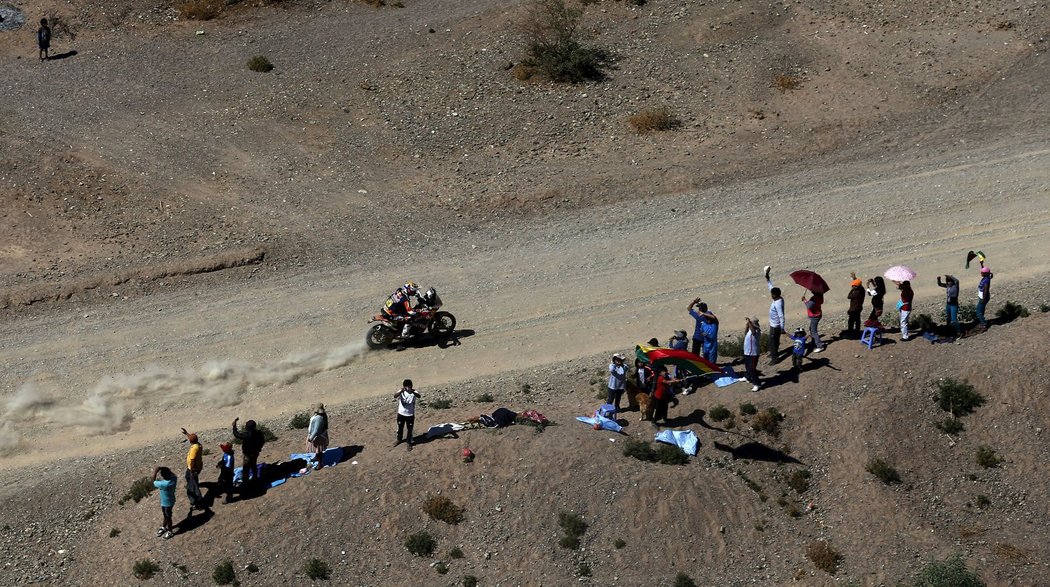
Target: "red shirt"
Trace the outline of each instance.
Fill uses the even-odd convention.
[[[819,293],[814,293],[807,304],[807,316],[812,317],[819,317],[822,315],[822,311],[821,307],[823,302],[823,295]]]
[[[662,400],[667,399],[667,377],[664,373],[656,377],[653,396],[657,399]]]

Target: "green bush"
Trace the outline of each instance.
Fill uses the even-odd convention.
[[[708,414],[712,421],[716,422],[720,422],[732,417],[732,413],[724,406],[720,404],[710,409]]]
[[[260,570],[258,566],[256,564],[252,563],[248,563],[245,568],[246,571],[251,574],[258,572]]]
[[[718,346],[718,351],[720,355],[731,357],[742,357],[744,353],[743,345],[744,341],[744,335],[740,334],[733,338],[729,338],[719,341]],[[760,354],[766,352],[769,347],[769,336],[767,332],[761,332],[759,339],[759,350]]]
[[[301,412],[294,415],[289,422],[289,429],[303,429],[308,428],[311,417],[310,415],[304,412]]]
[[[619,538],[618,538],[613,541],[613,545],[615,549],[621,549],[625,547],[627,543],[623,540]]]
[[[269,61],[267,57],[259,55],[261,56],[254,56],[248,60],[247,65],[250,70],[256,72],[271,72],[274,68],[273,64]]]
[[[1019,318],[1030,316],[1027,308],[1017,303],[1008,300],[1004,305],[997,310],[996,315],[999,320],[1005,322],[1009,322]]]
[[[308,578],[312,580],[326,580],[330,578],[330,568],[325,562],[317,558],[312,558],[304,564],[304,571]]]
[[[212,577],[216,585],[225,585],[234,584],[236,580],[236,575],[231,560],[226,560],[215,567],[213,571]]]
[[[959,554],[955,554],[943,561],[929,563],[924,566],[913,581],[907,585],[911,587],[986,587],[984,583],[977,574],[968,570]]]
[[[436,546],[436,542],[430,534],[424,531],[422,531],[410,535],[405,541],[404,545],[411,553],[417,556],[424,557],[431,556],[435,550]]]
[[[464,554],[462,550],[458,547],[454,547],[449,553],[449,559],[460,559],[464,558]]]
[[[780,430],[780,423],[784,416],[775,408],[771,407],[753,416],[750,423],[752,430],[759,432],[765,432],[775,437],[779,436]]]
[[[744,416],[748,416],[753,415],[757,413],[757,408],[753,404],[748,402],[739,405],[739,411],[740,415]]]
[[[597,80],[603,78],[603,70],[610,61],[609,55],[603,50],[583,44],[580,21],[584,10],[568,5],[565,0],[532,0],[528,15],[522,27],[526,37],[526,56],[522,63],[527,69],[515,73],[521,79],[528,79],[528,75],[519,72],[536,70],[551,81],[576,83],[588,80]]]
[[[434,566],[435,571],[439,574],[443,575],[448,573],[448,566],[443,562],[438,561]]]
[[[431,518],[453,525],[460,523],[464,518],[464,509],[453,503],[449,498],[442,496],[436,496],[428,499],[424,502],[423,509]]]
[[[964,304],[960,304],[958,312],[958,318],[961,323],[971,323],[977,321],[976,306],[974,303],[966,303]]]
[[[842,558],[841,554],[825,541],[814,541],[807,545],[806,552],[806,557],[813,562],[816,567],[830,574],[834,575],[837,571]]]
[[[111,528],[109,535],[110,538],[114,538],[119,536],[121,534],[121,530],[118,528],[113,527],[115,528]]]
[[[812,474],[807,470],[801,469],[793,472],[789,477],[787,483],[796,493],[801,494],[806,492],[809,488],[809,481]]]
[[[1039,305],[1039,311],[1042,313],[1046,313],[1050,312],[1050,305],[1043,303]]]
[[[940,408],[950,413],[955,417],[972,413],[976,408],[981,406],[985,403],[985,399],[967,380],[959,381],[952,378],[946,378],[937,382],[938,392],[936,399]]]
[[[964,426],[961,420],[954,418],[947,418],[941,422],[937,422],[935,425],[938,429],[947,434],[956,434],[961,432],[964,430]]]
[[[440,410],[443,409],[447,409],[451,408],[453,404],[451,400],[446,398],[442,398],[428,403],[427,407]]]
[[[993,468],[997,467],[1002,463],[1002,459],[997,455],[995,450],[985,444],[978,447],[976,454],[976,460],[977,464],[985,468]]]
[[[579,514],[564,512],[559,512],[558,523],[566,535],[580,537],[585,533],[589,526]]]
[[[135,562],[132,569],[134,577],[140,580],[147,580],[160,571],[160,566],[148,558],[144,558]]]
[[[697,587],[697,585],[694,581],[690,576],[683,572],[679,572],[675,577],[673,585],[676,587]]]
[[[155,488],[153,481],[146,477],[141,477],[133,482],[130,488],[118,502],[119,505],[122,505],[128,501],[133,501],[137,503],[151,494]]]
[[[490,403],[494,402],[493,396],[489,393],[483,393],[475,398],[475,402],[480,403]]]
[[[463,577],[462,583],[463,587],[478,587],[478,580],[475,576],[471,575],[467,575]]]
[[[874,458],[869,461],[865,467],[866,471],[872,474],[885,484],[889,485],[901,483],[901,479],[896,469],[881,459]]]
[[[656,450],[657,459],[661,464],[674,465],[683,465],[688,463],[688,455],[677,446],[659,443]]]
[[[580,577],[590,577],[592,573],[590,566],[586,563],[579,563],[576,569],[576,575]]]
[[[578,548],[580,544],[580,540],[579,537],[567,535],[563,535],[559,540],[559,545],[564,548],[574,550]]]
[[[632,438],[628,438],[624,443],[623,452],[624,456],[633,457],[641,461],[649,462],[656,460],[656,454],[649,443],[643,440]]]
[[[989,506],[991,503],[990,499],[984,494],[979,494],[975,500],[977,506],[983,509]]]
[[[912,328],[918,331],[935,331],[937,327],[937,324],[932,317],[924,313],[922,313],[909,319],[909,323]]]

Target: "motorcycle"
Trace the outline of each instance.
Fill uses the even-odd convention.
[[[383,312],[374,316],[367,322],[371,325],[366,335],[366,344],[371,349],[379,349],[387,347],[393,343],[416,338],[428,332],[433,337],[440,339],[448,338],[453,334],[456,324],[456,317],[447,311],[439,311],[443,303],[435,290],[432,286],[419,297],[414,309],[415,314],[403,320],[394,320]],[[407,322],[408,327],[408,336],[402,336],[404,326]]]

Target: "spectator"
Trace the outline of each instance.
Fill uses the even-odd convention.
[[[637,386],[640,391],[651,394],[654,377],[654,373],[647,363],[639,359],[635,359],[635,377],[637,382]]]
[[[800,371],[802,366],[802,361],[806,348],[806,334],[804,328],[798,327],[790,338],[793,344],[792,351],[792,366],[796,371]]]
[[[199,475],[203,468],[203,460],[202,447],[196,434],[187,432],[183,427],[181,431],[190,444],[186,459],[187,468],[185,473],[186,487],[186,491],[190,504],[190,510],[189,512],[192,516],[194,509],[205,509],[200,505],[203,498],[200,490],[199,481]]]
[[[407,426],[407,450],[411,451],[414,443],[413,436],[413,432],[415,415],[416,399],[422,397],[413,387],[413,382],[409,379],[403,380],[403,387],[393,396],[398,400],[397,427],[397,439],[395,447],[403,442],[403,434]]]
[[[769,354],[770,364],[775,364],[779,362],[779,349],[780,337],[786,330],[786,322],[784,306],[784,302],[780,288],[774,286],[769,277],[770,267],[766,265],[765,270],[765,276],[772,301],[770,305],[769,316],[769,325],[770,329],[769,344]]]
[[[909,281],[905,280],[900,282],[894,282],[900,291],[900,299],[898,302],[898,309],[900,312],[900,318],[901,340],[906,341],[910,339],[910,335],[908,322],[908,318],[911,312],[914,294]]]
[[[244,432],[239,431],[237,425],[239,418],[235,418],[232,425],[232,433],[235,438],[242,440],[242,473],[241,482],[243,487],[253,480],[258,481],[259,475],[257,462],[266,440],[262,432],[258,430],[256,422],[252,420],[245,421]]]
[[[949,275],[945,275],[943,284],[940,276],[936,277],[938,286],[946,289],[946,299],[945,314],[948,325],[952,327],[957,337],[961,336],[962,332],[958,320],[959,303],[958,299],[959,295],[959,283],[956,277]]]
[[[984,266],[983,260],[981,263],[981,279],[978,286],[978,300],[976,308],[976,315],[981,329],[986,330],[988,326],[985,316],[985,312],[990,296],[990,285],[993,275],[989,267]]]
[[[676,330],[670,339],[668,344],[669,348],[677,350],[688,350],[688,341],[685,330]]]
[[[653,422],[655,426],[659,427],[661,419],[666,426],[668,407],[673,395],[672,386],[681,382],[681,380],[670,378],[666,365],[660,365],[656,367],[656,374],[654,386],[653,399],[655,404]]]
[[[884,280],[881,276],[877,276],[867,281],[868,288],[867,291],[872,297],[871,303],[873,307],[868,319],[870,321],[879,321],[883,313],[884,303],[884,297],[886,293],[886,288]]]
[[[218,446],[223,453],[216,465],[219,470],[218,483],[218,489],[220,493],[224,495],[224,503],[230,503],[232,498],[235,461],[234,451],[231,443],[223,443]]]
[[[745,318],[745,332],[743,344],[745,375],[741,380],[745,380],[753,385],[752,391],[757,392],[760,388],[760,383],[757,370],[757,362],[760,351],[760,320],[754,318]]]
[[[314,415],[311,417],[308,428],[308,443],[311,449],[315,453],[313,469],[317,470],[323,467],[323,452],[328,449],[329,441],[328,425],[329,421],[323,404],[317,404],[314,410]]]
[[[701,301],[699,297],[690,302],[688,311],[695,321],[692,353],[700,355],[712,363],[717,363],[717,353],[718,319],[708,308],[707,304]]]
[[[152,476],[153,485],[158,490],[163,519],[162,525],[157,532],[157,536],[168,540],[174,536],[172,519],[174,506],[176,498],[176,493],[177,477],[168,467],[158,466],[153,469]]]
[[[816,353],[822,352],[825,348],[821,340],[819,333],[819,323],[822,317],[822,304],[824,300],[823,294],[814,292],[808,301],[804,294],[801,299],[807,310],[807,314],[809,322],[810,335],[812,339],[814,347],[813,352]]]
[[[607,387],[608,388],[606,403],[611,404],[616,408],[618,414],[620,410],[621,399],[625,389],[626,383],[626,376],[625,355],[618,353],[612,355],[611,363],[609,364],[608,369],[610,374]]]
[[[857,278],[855,273],[851,273],[851,278],[850,289],[847,295],[849,302],[847,326],[847,334],[856,338],[860,338],[861,324],[861,316],[866,295],[865,289],[861,281]]]
[[[52,32],[50,27],[46,18],[42,18],[40,21],[40,27],[37,32],[37,37],[40,61],[44,61],[49,59],[49,50]]]

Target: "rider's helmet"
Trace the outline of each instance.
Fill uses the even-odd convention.
[[[415,282],[411,281],[407,281],[402,288],[405,294],[411,296],[416,295],[418,291],[418,287]]]

